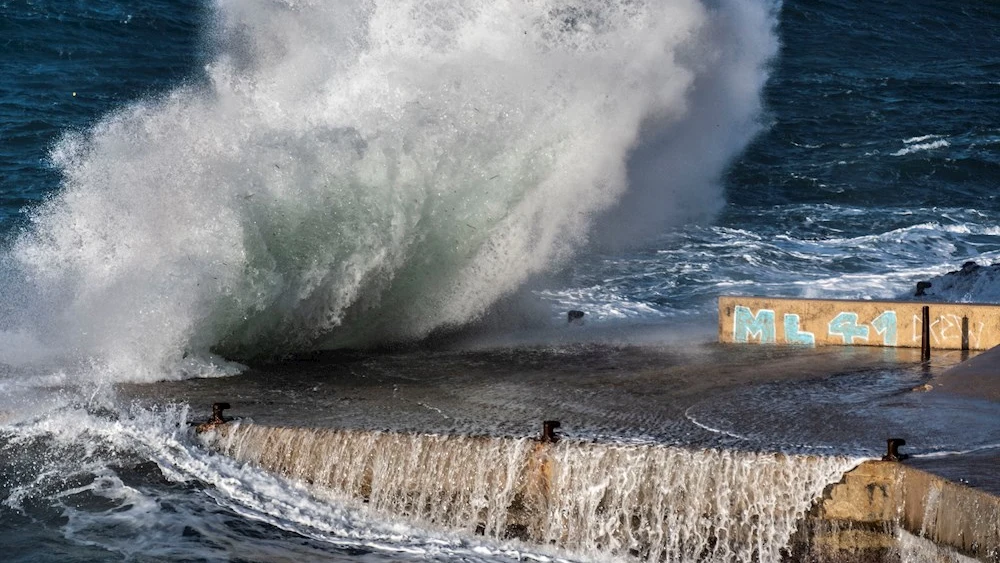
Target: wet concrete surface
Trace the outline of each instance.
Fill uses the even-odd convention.
[[[936,377],[933,383],[940,389],[947,392],[994,401],[1000,401],[1000,346],[986,351],[966,361],[949,368]]]
[[[624,346],[597,344],[521,347],[486,350],[416,350],[392,352],[331,352],[272,364],[256,365],[237,377],[124,386],[121,392],[146,402],[185,402],[192,407],[192,418],[208,418],[213,401],[226,401],[233,406],[227,414],[267,425],[517,436],[538,435],[544,420],[561,420],[563,435],[584,439],[823,454],[882,456],[887,437],[906,438],[905,452],[918,455],[911,461],[953,480],[996,491],[1000,489],[1000,478],[992,471],[1000,449],[981,449],[1000,442],[1000,403],[965,394],[952,394],[933,379],[964,359],[960,353],[937,354],[930,365],[919,364],[919,350],[857,347],[808,348],[691,343],[665,346]],[[978,451],[949,456],[943,452]]]
[[[959,483],[1000,496],[1000,448],[990,448],[984,450],[939,457],[912,458],[903,462],[907,465],[915,467],[942,477],[954,482]]]

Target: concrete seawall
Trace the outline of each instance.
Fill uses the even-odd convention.
[[[671,447],[608,445],[566,441],[555,444],[536,440],[294,428],[274,428],[248,424],[223,424],[201,435],[206,444],[230,456],[334,492],[337,498],[353,499],[381,511],[431,524],[504,539],[509,538],[591,554],[641,560],[702,560],[706,553],[726,561],[760,560],[864,562],[899,561],[898,530],[903,530],[981,561],[1000,562],[1000,498],[894,462],[865,462],[845,473],[852,463],[849,459],[684,449]]]
[[[902,530],[980,561],[1000,562],[1000,497],[965,486],[898,462],[867,461],[845,474],[841,481],[829,487],[820,501],[816,502],[800,526],[793,541],[795,559],[808,559],[818,561],[896,561],[896,530]]]
[[[826,484],[837,479],[855,462],[848,458],[801,456],[719,450],[693,450],[668,446],[611,444],[562,440],[557,443],[526,439],[269,427],[249,424],[225,425],[202,435],[209,445],[232,457],[307,482],[342,503],[360,503],[377,513],[410,519],[420,525],[523,542],[579,557],[640,561],[723,561],[737,563],[780,560],[797,522]]]
[[[894,301],[831,300],[722,296],[719,300],[719,341],[727,343],[746,343],[811,345],[854,345],[920,348],[923,328],[922,307],[929,307],[930,317],[928,329],[931,349],[984,350],[1000,345],[1000,305],[955,304]]]

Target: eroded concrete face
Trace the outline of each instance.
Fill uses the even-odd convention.
[[[836,345],[903,347],[921,347],[924,325],[922,315],[924,305],[929,308],[928,330],[931,349],[952,350],[984,350],[1000,345],[1000,305],[986,305],[929,303],[896,301],[822,300],[724,296],[719,298],[719,341],[728,343],[788,344],[809,346]]]
[[[808,559],[822,561],[889,561],[898,559],[897,543],[901,530],[939,546],[952,549],[959,554],[982,561],[1000,561],[1000,497],[962,485],[900,463],[870,461],[845,474],[841,481],[827,489],[822,500],[816,503],[803,523],[793,544],[795,551],[793,559]]]

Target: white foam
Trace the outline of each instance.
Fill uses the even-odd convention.
[[[948,302],[979,303],[1000,303],[1000,269],[994,266],[982,267],[967,273],[950,271],[955,267],[949,263],[926,273],[937,275],[925,276],[921,280],[930,282],[931,286],[925,290],[925,296]]]
[[[992,444],[987,444],[971,448],[959,450],[945,450],[930,452],[912,454],[911,457],[918,458],[934,458],[954,456],[995,449],[1000,449],[1000,443],[996,443]]]
[[[949,141],[944,139],[939,139],[925,143],[920,143],[909,145],[893,153],[892,156],[902,156],[913,153],[947,147],[951,145]]]
[[[668,312],[653,307],[647,303],[631,299],[616,292],[608,287],[598,286],[558,291],[549,290],[536,292],[538,296],[553,304],[553,310],[560,313],[560,319],[569,310],[582,310],[586,312],[586,319],[602,322],[630,320],[637,320],[650,322],[671,316]]]
[[[339,548],[356,548],[383,553],[390,560],[412,557],[417,560],[464,560],[494,562],[526,559],[541,561],[561,560],[521,545],[501,543],[426,529],[345,505],[302,485],[202,449],[191,437],[186,407],[144,408],[135,405],[125,409],[112,405],[98,414],[69,403],[28,420],[0,426],[0,445],[8,463],[28,463],[31,470],[20,473],[2,504],[17,511],[32,511],[46,505],[63,519],[59,529],[71,542],[98,547],[125,558],[148,557],[173,560],[238,559],[257,560],[318,560],[337,556]],[[153,478],[148,484],[125,476],[134,466],[153,460],[166,482]],[[246,523],[233,527],[234,518],[246,518]],[[273,530],[292,532],[285,538]]]
[[[78,375],[131,381],[234,373],[241,368],[209,353],[233,357],[421,337],[440,327],[460,325],[483,315],[492,303],[516,289],[530,276],[563,263],[586,239],[594,217],[620,200],[629,174],[644,206],[670,216],[716,210],[723,200],[715,179],[756,130],[766,64],[776,51],[774,4],[769,2],[547,0],[535,2],[417,0],[328,3],[218,0],[212,37],[217,55],[206,67],[206,80],[124,108],[82,133],[67,134],[50,155],[63,174],[62,190],[32,214],[30,227],[3,262],[2,284],[15,307],[0,322],[60,355],[97,366]]]
[[[903,143],[908,145],[916,143],[920,143],[932,139],[939,139],[943,136],[934,134],[930,134],[926,135],[918,136],[905,139],[904,138]]]

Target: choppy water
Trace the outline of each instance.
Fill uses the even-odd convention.
[[[917,280],[1000,255],[995,187],[1000,175],[999,7],[989,2],[856,2],[739,0],[479,2],[307,2],[249,1],[111,2],[0,1],[0,288],[1,538],[15,560],[89,560],[518,559],[520,549],[407,526],[316,500],[297,485],[210,455],[190,441],[183,405],[155,413],[116,396],[114,383],[236,373],[242,363],[335,346],[381,345],[472,330],[493,344],[560,341],[567,308],[587,311],[586,339],[657,342],[711,339],[715,297],[722,293],[869,298],[907,295]],[[802,427],[763,415],[773,403],[836,397],[840,380],[738,393],[691,416],[772,449],[800,440]],[[912,383],[912,374],[895,373],[848,401],[879,401]],[[994,301],[999,294],[987,282],[952,298]],[[516,347],[511,354],[530,362],[532,351]],[[840,453],[869,455],[837,441]]]

